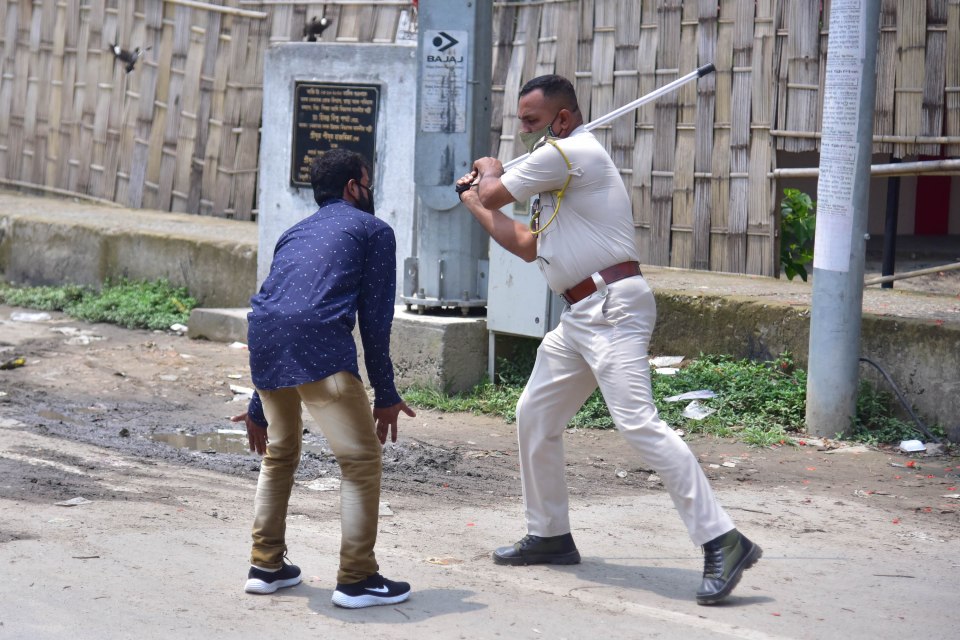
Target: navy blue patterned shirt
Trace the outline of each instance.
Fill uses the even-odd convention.
[[[257,389],[269,390],[296,386],[322,379],[340,371],[350,372],[359,378],[356,344],[352,332],[358,319],[369,383],[374,388],[374,405],[379,408],[392,406],[402,401],[395,387],[389,348],[395,301],[396,267],[396,242],[394,232],[387,223],[352,206],[341,198],[324,202],[317,212],[288,229],[277,242],[270,271],[259,292],[251,298],[252,311],[248,315],[248,342],[252,380]],[[248,407],[249,418],[262,425],[266,424],[259,395],[255,393]]]

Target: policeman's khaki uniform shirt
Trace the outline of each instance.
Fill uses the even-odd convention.
[[[546,225],[554,211],[557,193],[563,186],[569,172],[573,176],[564,194],[558,214],[545,230],[538,235],[538,261],[550,288],[557,293],[561,293],[596,272],[622,262],[639,260],[635,239],[631,205],[625,186],[613,161],[598,140],[581,125],[566,138],[555,140],[573,165],[569,170],[561,153],[550,144],[544,144],[532,152],[526,160],[506,172],[501,178],[501,182],[514,198],[522,202],[540,193],[542,209],[539,219],[540,226]]]

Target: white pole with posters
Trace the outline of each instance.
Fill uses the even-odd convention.
[[[876,81],[875,68],[879,21],[880,0],[833,0],[830,5],[828,45],[817,200],[817,213],[813,270],[813,291],[806,404],[807,431],[813,435],[830,437],[847,432],[855,416],[859,379],[860,338],[866,233]]]

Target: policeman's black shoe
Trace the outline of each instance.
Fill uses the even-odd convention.
[[[493,559],[496,564],[505,565],[520,565],[543,564],[569,565],[580,563],[581,558],[571,534],[567,533],[559,536],[543,537],[528,535],[513,545],[497,548],[493,553]]]
[[[731,593],[741,579],[743,571],[752,567],[762,557],[762,549],[735,529],[703,544],[704,563],[703,581],[695,596],[699,605],[710,605],[719,603]]]

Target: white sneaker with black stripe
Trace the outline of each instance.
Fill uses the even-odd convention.
[[[345,584],[338,583],[332,597],[332,603],[338,606],[352,609],[403,602],[409,598],[411,591],[409,583],[392,581],[377,573],[357,583]]]
[[[297,566],[287,563],[284,558],[282,567],[278,570],[273,572],[252,566],[248,573],[248,579],[245,586],[245,592],[255,594],[267,594],[274,593],[280,588],[295,586],[301,582],[301,570]]]

